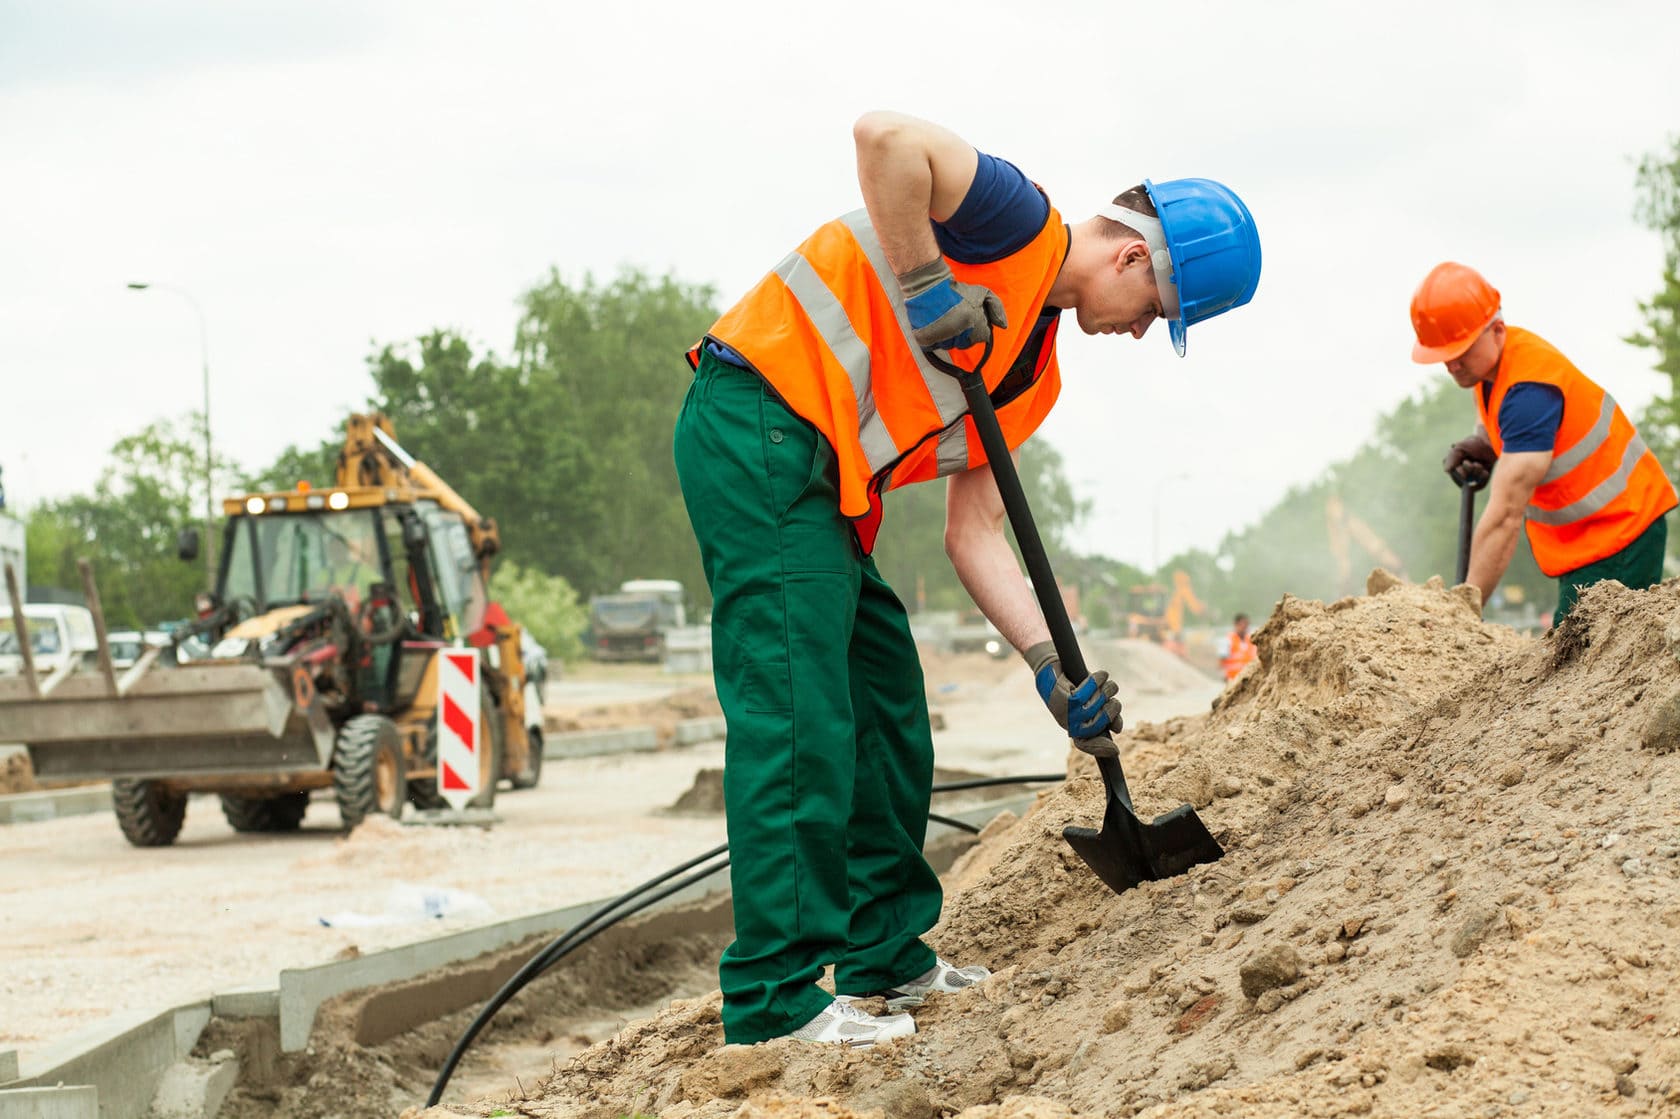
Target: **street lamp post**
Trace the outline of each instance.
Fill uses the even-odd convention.
[[[1153,509],[1153,558],[1152,577],[1158,577],[1161,565],[1160,546],[1160,527],[1161,509],[1165,487],[1170,483],[1189,479],[1190,475],[1184,472],[1180,472],[1161,479],[1156,485]]]
[[[136,291],[157,290],[175,294],[187,302],[197,316],[200,338],[202,383],[205,463],[204,476],[205,491],[204,528],[205,536],[203,544],[208,586],[214,588],[215,572],[213,551],[214,501],[213,467],[210,410],[210,385],[206,323],[202,310],[191,294],[177,287],[146,282],[128,282],[128,289]]]

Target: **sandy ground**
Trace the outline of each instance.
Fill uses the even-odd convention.
[[[934,943],[949,958],[990,962],[992,980],[917,1008],[915,1036],[862,1051],[779,1040],[751,1046],[723,1046],[717,992],[682,1000],[560,1063],[553,1075],[475,1105],[472,1114],[589,1119],[656,1114],[663,1119],[991,1119],[1084,1116],[1673,1116],[1680,1108],[1680,703],[1680,580],[1643,593],[1608,584],[1588,589],[1573,617],[1543,640],[1482,623],[1472,589],[1405,585],[1378,572],[1367,595],[1326,604],[1285,598],[1257,634],[1259,661],[1205,713],[1136,726],[1124,737],[1127,765],[1144,819],[1188,801],[1225,849],[1219,861],[1115,894],[1099,884],[1058,834],[1067,821],[1095,814],[1103,794],[1088,758],[1072,757],[1074,780],[1045,792],[1022,820],[998,820],[956,867]]]
[[[722,765],[721,742],[648,754],[549,762],[538,790],[500,794],[495,808],[503,821],[492,830],[405,827],[378,817],[347,837],[336,830],[336,807],[324,798],[312,804],[300,833],[281,836],[238,835],[225,824],[215,798],[193,798],[180,840],[170,849],[131,848],[104,814],[0,827],[0,959],[0,1044],[30,1054],[124,1009],[172,1005],[238,986],[273,984],[281,970],[405,943],[480,923],[610,896],[724,840],[722,818],[665,813],[703,769]],[[946,728],[935,733],[940,765],[997,775],[1061,771],[1065,751],[1018,662],[974,656],[928,658],[928,687]],[[550,718],[565,725],[591,726],[669,718],[686,713],[697,680],[662,678],[656,668],[594,666],[550,688]],[[1109,652],[1109,660],[1136,664],[1129,719],[1204,710],[1220,688],[1154,649],[1127,652],[1123,644]],[[469,891],[489,904],[494,915],[356,928],[325,928],[319,919],[345,913],[382,914],[396,883]]]

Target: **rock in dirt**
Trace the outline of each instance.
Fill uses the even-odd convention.
[[[1454,956],[1462,960],[1474,953],[1488,934],[1498,914],[1493,906],[1476,902],[1468,909],[1462,922],[1452,938],[1450,947]]]
[[[1396,587],[1404,585],[1404,580],[1383,568],[1379,567],[1372,570],[1367,579],[1366,590],[1367,595],[1372,596],[1380,595]]]
[[[1249,998],[1257,998],[1264,993],[1294,983],[1302,974],[1302,961],[1297,951],[1288,944],[1274,944],[1251,957],[1241,965],[1239,971],[1242,993]]]
[[[1661,702],[1647,719],[1641,732],[1640,740],[1645,749],[1664,754],[1680,749],[1680,691],[1676,691]]]

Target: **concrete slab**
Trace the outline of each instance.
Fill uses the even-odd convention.
[[[235,989],[218,993],[212,997],[211,1008],[215,1017],[225,1019],[279,1018],[279,988],[249,987]]]
[[[447,807],[419,810],[406,813],[400,822],[405,826],[458,827],[490,827],[501,822],[503,818],[492,809],[470,806],[458,811]]]
[[[0,1086],[17,1079],[19,1075],[19,1064],[17,1052],[13,1050],[0,1050]]]
[[[43,1087],[0,1090],[0,1119],[99,1119],[98,1090],[91,1086]]]
[[[37,822],[71,816],[110,812],[112,806],[110,786],[106,783],[63,789],[46,790],[0,796],[0,824]]]
[[[723,716],[710,716],[679,721],[676,725],[674,733],[675,742],[680,745],[686,745],[719,740],[725,738],[726,726]]]
[[[151,1104],[150,1119],[214,1119],[239,1078],[239,1061],[230,1056],[214,1061],[191,1059],[177,1062],[164,1072]]]

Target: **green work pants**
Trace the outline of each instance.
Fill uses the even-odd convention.
[[[1605,580],[1615,580],[1632,589],[1645,589],[1660,583],[1663,577],[1663,562],[1666,550],[1667,527],[1665,514],[1656,519],[1641,535],[1621,550],[1603,559],[1566,573],[1559,577],[1558,605],[1552,623],[1557,625],[1573,608],[1583,588]]]
[[[824,438],[780,402],[757,375],[704,354],[676,424],[673,444],[678,473],[711,592],[714,674],[727,729],[724,782],[736,934],[720,963],[725,1038],[735,1044],[783,1036],[820,1013],[831,997],[816,985],[826,964],[834,964],[837,992],[855,995],[894,986],[930,970],[936,955],[919,939],[940,916],[942,888],[922,853],[932,776],[932,741],[923,678],[904,608],[860,547],[839,508],[834,455]]]

